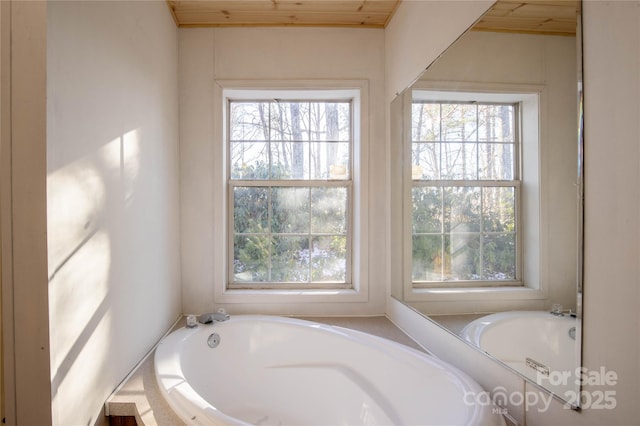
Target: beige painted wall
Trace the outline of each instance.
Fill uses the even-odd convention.
[[[224,285],[217,277],[218,272],[214,268],[214,257],[222,242],[225,229],[215,229],[213,220],[220,211],[221,200],[213,198],[222,176],[221,161],[214,148],[217,133],[223,130],[214,124],[221,111],[213,102],[215,80],[359,80],[368,80],[368,138],[364,140],[369,150],[369,179],[368,204],[364,206],[369,222],[368,300],[363,302],[318,302],[284,303],[280,300],[270,303],[235,303],[226,307],[231,312],[252,312],[306,315],[348,314],[357,315],[384,313],[386,285],[386,219],[384,215],[387,187],[385,171],[384,72],[384,31],[372,29],[270,28],[236,28],[232,29],[180,29],[180,105],[182,262],[183,308],[185,312],[201,313],[212,309],[215,302],[214,287]]]
[[[509,413],[522,425],[629,425],[638,423],[637,396],[640,392],[640,318],[637,307],[640,302],[640,290],[637,284],[640,271],[640,175],[640,119],[640,1],[586,1],[584,7],[585,176],[585,260],[583,338],[583,365],[590,371],[598,371],[601,367],[618,375],[616,385],[592,385],[583,387],[590,397],[597,396],[597,392],[614,391],[614,409],[585,408],[580,412],[570,411],[554,399],[548,409],[535,404],[508,405]],[[489,391],[502,385],[508,394],[539,391],[511,371],[494,362],[393,299],[389,299],[387,311],[391,317],[441,357],[464,370]]]
[[[454,1],[441,0],[429,1],[403,1],[399,5],[385,30],[385,56],[386,100],[388,104],[395,96],[411,85],[428,66],[461,34],[468,28],[493,4],[496,0],[460,0]]]
[[[51,391],[54,424],[93,424],[104,401],[123,378],[164,333],[181,312],[179,249],[177,29],[164,2],[57,2],[49,2],[47,42],[47,206],[50,328],[51,340]]]

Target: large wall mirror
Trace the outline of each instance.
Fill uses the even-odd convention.
[[[582,199],[581,80],[580,3],[576,1],[497,1],[482,18],[443,53],[414,84],[391,103],[392,165],[392,296],[459,337],[575,407],[578,407],[581,336]]]

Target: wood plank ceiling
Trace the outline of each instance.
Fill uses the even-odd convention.
[[[220,0],[166,0],[178,25],[182,27],[192,27],[211,26],[218,27],[241,26],[308,26],[341,27],[385,28],[400,0]]]
[[[577,0],[530,0],[526,1],[510,0],[498,0],[493,6],[475,25],[473,30],[485,31],[540,34],[551,35],[564,35],[571,36],[576,34],[577,18],[577,8],[579,4]]]
[[[401,0],[166,0],[177,24],[181,27],[222,27],[245,26],[309,26],[334,27],[385,28]],[[575,35],[577,0],[497,0],[493,7],[476,23],[475,30],[563,35]],[[404,0],[408,1],[430,1],[428,0]]]

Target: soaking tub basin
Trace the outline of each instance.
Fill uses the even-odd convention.
[[[470,396],[482,393],[482,389],[468,376],[436,358],[394,342],[357,331],[289,318],[266,316],[232,316],[230,320],[190,329],[184,328],[174,331],[161,342],[155,352],[155,370],[161,392],[175,412],[188,424],[267,425],[504,425],[504,421],[492,405],[474,405]],[[216,347],[209,347],[207,340]]]

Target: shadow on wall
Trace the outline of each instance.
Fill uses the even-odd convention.
[[[110,233],[134,202],[136,182],[140,169],[140,146],[139,129],[134,129],[104,145],[93,154],[75,161],[49,173],[47,180],[48,202],[48,247],[50,315],[66,326],[60,328],[52,324],[50,332],[51,352],[52,397],[54,401],[61,387],[74,394],[79,405],[84,404],[86,385],[99,383],[101,371],[112,367],[110,340],[95,336],[110,336],[113,332],[111,313],[110,286],[119,284],[111,282],[115,248]]]

